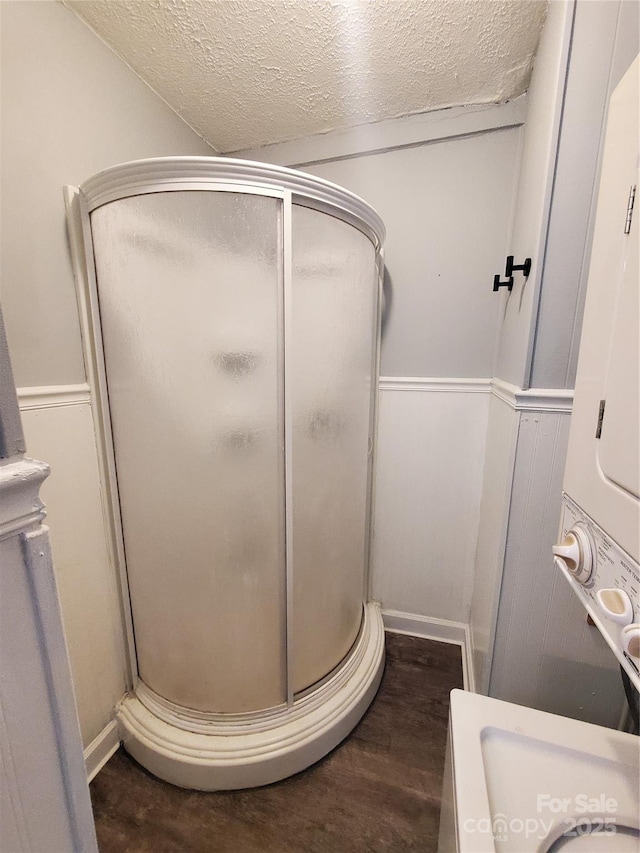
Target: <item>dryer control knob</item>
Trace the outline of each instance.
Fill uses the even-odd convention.
[[[553,546],[553,553],[555,557],[559,558],[570,573],[579,583],[585,584],[591,576],[595,561],[594,557],[595,549],[587,527],[578,522],[574,527],[569,530],[564,540],[558,545]]]
[[[601,589],[597,591],[596,595],[599,606],[608,619],[622,625],[627,627],[633,618],[633,611],[631,601],[628,594],[624,591],[618,588],[610,588],[608,589]]]
[[[623,628],[621,632],[621,642],[623,651],[630,657],[634,659],[637,668],[640,668],[640,623],[633,623]]]

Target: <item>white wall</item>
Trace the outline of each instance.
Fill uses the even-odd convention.
[[[62,186],[68,184],[77,185],[101,169],[130,159],[177,154],[210,154],[212,150],[99,40],[76,16],[57,1],[9,2],[0,3],[2,131],[1,140],[2,224],[2,300],[15,378],[18,387],[82,383],[84,374],[73,281],[66,240]]]
[[[384,220],[387,231],[385,246],[385,268],[390,280],[390,307],[382,342],[381,374],[385,376],[490,377],[499,318],[500,298],[492,290],[493,276],[504,264],[516,182],[520,129],[512,127],[413,147],[304,167],[310,172],[351,189],[375,207]]]
[[[22,389],[21,398],[28,454],[51,463],[53,472],[43,491],[47,504],[60,594],[85,748],[103,730],[124,690],[124,664],[115,583],[104,531],[94,434],[87,389],[76,394],[85,379],[74,284],[66,233],[62,185],[79,183],[101,169],[126,160],[175,154],[211,154],[211,150],[73,14],[58,2],[0,2],[2,82],[2,300],[16,382]]]
[[[464,623],[468,622],[473,578],[489,397],[488,382],[398,382],[382,380],[380,391],[371,587],[373,598],[382,602],[385,609]]]

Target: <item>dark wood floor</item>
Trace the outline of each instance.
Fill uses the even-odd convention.
[[[387,634],[387,662],[380,690],[368,712],[350,736],[328,756],[306,771],[267,787],[242,791],[207,793],[184,790],[155,779],[120,750],[90,785],[100,853],[303,853],[393,853],[397,851],[436,851],[450,689],[463,686],[460,647],[396,634]]]

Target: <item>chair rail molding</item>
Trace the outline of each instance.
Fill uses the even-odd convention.
[[[450,378],[428,377],[395,377],[381,376],[379,380],[379,391],[414,391],[456,393],[488,393],[491,389],[491,379],[485,378]]]
[[[24,411],[47,408],[56,408],[61,406],[74,405],[90,402],[90,389],[88,383],[73,385],[61,385],[26,387],[16,389],[17,393],[20,411]]]
[[[23,457],[14,457],[0,467],[0,494],[3,498],[0,502],[0,540],[14,534],[30,530],[35,525],[40,525],[46,516],[44,505],[39,496],[39,488],[49,474],[49,466],[42,462]]]
[[[516,411],[572,413],[574,390],[570,389],[560,389],[534,388],[523,390],[517,386],[500,379],[494,378],[491,382],[491,393]]]

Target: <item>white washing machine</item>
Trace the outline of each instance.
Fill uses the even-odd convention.
[[[555,560],[628,676],[631,691],[640,689],[640,581],[638,563],[640,548],[640,421],[638,237],[640,210],[632,211],[638,182],[640,69],[637,58],[611,97],[564,485],[561,543],[554,547]],[[640,739],[633,735],[455,690],[452,694],[438,853],[610,853],[640,850]]]

